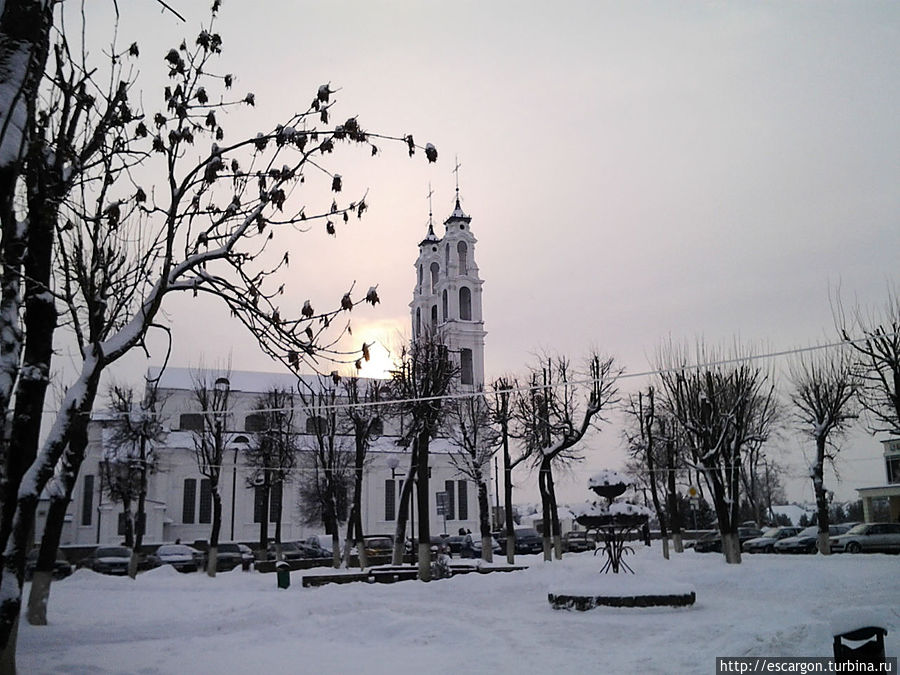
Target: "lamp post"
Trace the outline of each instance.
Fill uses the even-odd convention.
[[[387,464],[391,471],[391,477],[392,481],[396,480],[396,474],[399,463],[399,459],[396,457],[391,457],[387,459]],[[410,513],[410,517],[412,532],[414,532],[414,514],[413,510],[414,504],[411,498],[409,503]],[[404,539],[406,535],[404,528]],[[413,555],[415,554],[414,547],[413,548]],[[405,550],[405,540],[404,543],[404,552]]]
[[[236,501],[236,485],[237,475],[238,453],[240,447],[246,449],[248,442],[241,437],[233,443],[234,454],[232,476],[231,512],[231,520],[230,524],[231,536],[231,542],[235,541],[235,523]]]

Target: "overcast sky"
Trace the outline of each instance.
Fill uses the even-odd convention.
[[[840,288],[847,302],[879,303],[897,278],[896,262],[900,244],[900,4],[893,2],[519,2],[241,2],[225,1],[217,29],[225,40],[221,71],[236,73],[238,90],[256,93],[257,109],[235,113],[226,132],[257,131],[307,106],[322,82],[340,88],[335,119],[358,115],[363,128],[435,143],[441,156],[434,166],[387,145],[375,160],[352,150],[335,153],[328,168],[342,174],[347,197],[368,191],[369,212],[363,221],[340,227],[336,239],[316,230],[297,238],[287,292],[299,305],[309,296],[319,308],[336,302],[354,279],[363,289],[377,283],[383,304],[352,312],[356,337],[393,344],[408,327],[417,245],[426,231],[429,181],[437,222],[451,213],[454,191],[454,157],[458,154],[461,198],[478,242],[475,253],[484,283],[487,377],[522,372],[534,353],[545,348],[578,358],[594,346],[617,357],[630,372],[644,371],[662,340],[745,341],[773,351],[834,339],[828,289]],[[221,309],[185,299],[168,306],[175,337],[172,363],[189,366],[229,357],[235,369],[276,369]],[[151,0],[122,2],[121,45],[139,40],[145,105],[156,101],[164,52],[207,20],[205,2],[172,2],[188,19],[183,25]],[[861,435],[848,444],[841,497],[855,497],[851,488],[884,481],[879,445]],[[598,437],[592,466],[619,467],[619,433],[612,429]],[[130,358],[118,372],[126,378],[159,361],[158,351],[152,359]],[[783,440],[794,475],[803,473],[798,439]],[[88,21],[100,27],[113,3],[89,2]],[[566,499],[587,497],[582,474],[562,490]],[[793,496],[808,498],[812,490],[798,479]],[[330,194],[309,194],[310,203],[330,201]],[[634,391],[642,382],[626,379],[622,387]]]

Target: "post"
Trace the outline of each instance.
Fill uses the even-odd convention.
[[[496,526],[494,529],[499,530],[501,529],[500,510],[499,479],[498,459],[496,455],[494,457],[494,463],[495,479],[494,483],[495,497],[495,516],[492,520]]]
[[[231,534],[230,541],[236,541],[234,536],[235,532],[236,485],[236,473],[238,454],[238,448],[235,443],[234,452],[233,474],[231,503]]]

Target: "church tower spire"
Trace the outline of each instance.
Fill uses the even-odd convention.
[[[429,331],[440,334],[456,359],[460,370],[460,384],[463,389],[478,389],[484,386],[484,340],[486,335],[482,312],[482,282],[475,259],[475,245],[477,241],[470,230],[471,218],[462,211],[459,194],[458,171],[460,166],[457,162],[454,172],[457,176],[455,208],[444,222],[445,230],[443,238],[435,237],[430,214],[428,235],[419,245],[419,254],[416,262],[417,282],[410,305],[412,317],[413,340]],[[429,204],[432,194],[429,189]]]

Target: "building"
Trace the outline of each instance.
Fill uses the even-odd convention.
[[[222,417],[226,448],[218,486],[222,504],[221,541],[257,542],[263,517],[274,523],[277,506],[282,508],[282,540],[291,542],[325,530],[322,524],[304,524],[299,504],[297,472],[270,501],[268,510],[244,458],[259,426],[255,410],[261,396],[274,388],[296,391],[299,383],[295,375],[236,371],[216,373],[169,367],[160,375],[156,368],[148,376],[159,379],[159,415],[166,433],[155,446],[156,470],[149,476],[144,540],[149,543],[206,540],[210,534],[213,507],[209,479],[200,474],[195,454],[197,431],[202,425],[201,407],[194,393],[196,378],[212,379],[208,386],[228,390],[230,408]],[[427,326],[440,331],[460,365],[460,387],[473,390],[484,383],[484,327],[482,315],[482,283],[474,257],[476,241],[469,228],[472,219],[461,210],[457,189],[456,205],[445,224],[444,237],[436,237],[430,217],[427,237],[419,244],[416,284],[411,305],[414,337],[420,336]],[[75,486],[61,545],[85,545],[120,542],[124,534],[123,506],[104,496],[101,468],[110,450],[115,417],[105,412],[95,415],[90,426],[88,451]],[[398,443],[403,421],[384,419],[382,434],[370,447],[363,489],[363,528],[368,534],[394,533],[400,492],[410,456]],[[461,528],[478,531],[477,486],[457,471],[449,456],[456,450],[448,438],[438,438],[430,447],[431,531],[454,533]],[[324,420],[307,414],[299,402],[294,407],[294,419],[301,449],[314,443],[316,426]],[[352,452],[353,437],[338,435],[338,442]],[[47,513],[44,504],[38,509],[38,529]],[[318,387],[318,378],[304,376],[307,386]],[[446,507],[438,514],[438,492]],[[408,530],[421,515],[414,511]],[[300,472],[309,470],[309,462],[301,462]],[[489,469],[484,472],[491,493]]]
[[[896,438],[882,441],[884,459],[885,463],[886,481],[884,485],[856,489],[863,504],[864,520],[870,522],[874,521],[872,503],[874,499],[887,499],[889,506],[889,518],[891,522],[900,522],[900,439]]]

